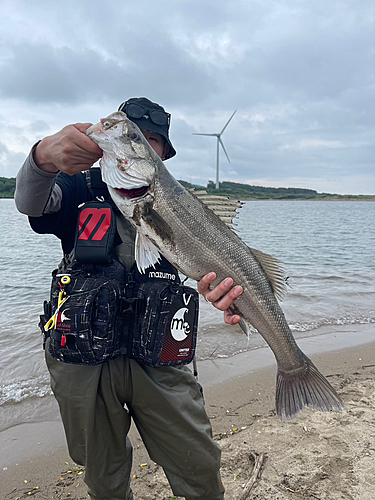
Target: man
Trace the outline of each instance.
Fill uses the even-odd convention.
[[[127,436],[132,418],[152,459],[162,466],[175,495],[191,500],[218,500],[224,498],[224,490],[220,478],[220,448],[213,440],[201,393],[192,373],[187,367],[151,367],[123,355],[95,366],[70,364],[55,360],[49,353],[47,340],[46,359],[51,378],[51,385],[59,405],[71,457],[77,463],[85,466],[85,480],[92,500],[132,499],[130,480],[132,448]],[[84,134],[91,123],[79,123],[65,127],[55,134],[45,138],[34,146],[18,175],[15,199],[18,210],[28,215],[32,228],[38,233],[52,233],[59,237],[65,254],[72,252],[77,216],[77,205],[91,198],[82,172],[88,170],[102,155],[101,149]],[[161,106],[144,98],[132,98],[119,106],[141,129],[149,144],[164,161],[176,154],[169,137],[170,116]],[[233,287],[233,280],[228,278],[211,290],[210,285],[215,279],[215,273],[208,273],[198,284],[198,291],[218,309],[225,311],[225,323],[236,324],[241,318],[231,315],[228,309],[242,292],[242,287]],[[114,250],[119,260],[128,270],[134,261],[134,234],[129,223],[122,217],[117,219],[117,230],[121,238]]]

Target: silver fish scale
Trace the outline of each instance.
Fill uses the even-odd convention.
[[[245,243],[215,214],[190,192],[185,190],[168,172],[162,163],[155,180],[153,209],[161,215],[172,231],[175,248],[161,249],[165,257],[177,267],[185,275],[196,280],[200,279],[209,272],[214,271],[217,275],[215,285],[227,277],[232,277],[235,283],[243,286],[244,292],[235,304],[235,308],[247,322],[254,326],[265,339],[275,354],[281,369],[288,370],[304,365],[304,361],[292,335],[283,313],[274,295],[269,279],[261,266]]]

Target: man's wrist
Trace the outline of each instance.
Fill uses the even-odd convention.
[[[33,153],[33,158],[35,163],[38,168],[46,172],[53,173],[57,173],[59,170],[54,164],[49,161],[45,153],[46,141],[49,138],[45,138],[37,145]]]

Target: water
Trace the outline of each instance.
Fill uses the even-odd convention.
[[[375,322],[375,202],[306,202],[258,201],[247,202],[241,210],[238,220],[238,233],[248,245],[283,260],[291,287],[281,305],[295,337],[318,336],[329,326],[366,324]],[[0,200],[0,230],[1,234],[0,285],[1,322],[0,329],[0,430],[21,422],[46,419],[55,409],[49,385],[49,376],[45,367],[40,334],[37,325],[43,302],[48,296],[51,272],[61,258],[60,242],[52,235],[36,235],[29,227],[27,218],[16,211],[13,200]],[[238,327],[228,327],[223,324],[223,315],[202,300],[197,357],[201,359],[230,356],[247,349],[256,349],[266,344],[258,333],[254,333],[248,342]]]

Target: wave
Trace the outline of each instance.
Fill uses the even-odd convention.
[[[309,322],[305,323],[299,322],[288,324],[293,332],[303,332],[312,331],[317,329],[323,326],[331,325],[343,325],[366,324],[370,324],[375,323],[374,311],[370,311],[369,314],[363,314],[358,316],[350,315],[345,316],[341,316],[337,318],[326,318],[316,321]]]
[[[22,402],[26,399],[35,397],[38,398],[42,398],[46,396],[52,395],[48,376],[40,376],[29,380],[24,380],[0,386],[0,406],[3,406],[7,404],[13,404]]]

